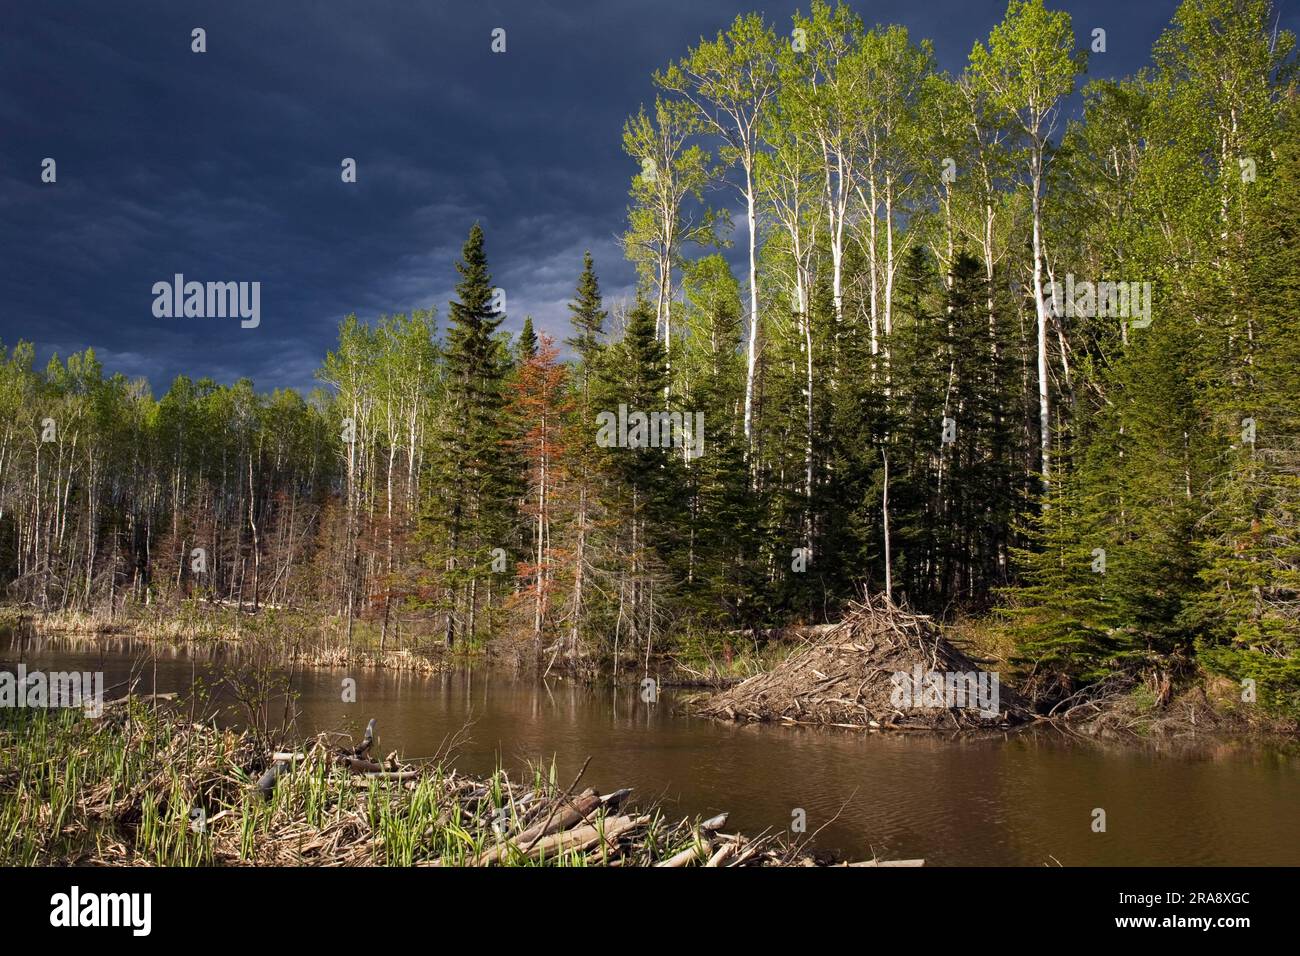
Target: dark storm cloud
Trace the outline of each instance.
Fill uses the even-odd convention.
[[[649,74],[753,4],[672,0],[649,3],[106,3],[94,0],[9,9],[0,43],[0,340],[34,340],[41,358],[94,345],[108,369],[148,377],[159,391],[179,372],[227,381],[246,374],[262,387],[308,385],[344,314],[375,315],[434,306],[442,323],[455,279],[453,264],[472,222],[483,222],[495,281],[508,292],[509,329],[517,329],[526,312],[559,338],[567,334],[567,309],[583,250],[592,249],[608,296],[627,295],[635,278],[618,250],[632,166],[621,150],[622,120],[654,96]],[[1005,4],[956,1],[856,4],[867,22],[900,22],[934,42],[942,67],[959,69],[972,43],[1000,18]],[[1082,43],[1093,25],[1108,28],[1109,53],[1093,59],[1092,75],[1121,75],[1142,66],[1174,3],[1067,3]],[[177,273],[198,281],[261,281],[261,325],[244,331],[234,319],[156,319],[150,288]],[[39,183],[40,163],[47,155],[58,160],[58,185]],[[784,31],[795,3],[761,6]],[[508,51],[498,56],[488,49],[493,27],[506,28]],[[207,29],[207,54],[189,51],[193,27]],[[358,183],[340,182],[342,158],[357,159]]]

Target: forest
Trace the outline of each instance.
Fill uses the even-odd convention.
[[[1106,36],[1035,0],[1014,0],[957,74],[940,69],[929,41],[818,0],[782,24],[748,13],[646,79],[646,100],[621,130],[630,179],[623,247],[640,281],[634,299],[606,301],[591,254],[576,262],[568,330],[505,332],[483,227],[470,223],[447,308],[343,321],[310,394],[178,376],[164,394],[102,367],[92,347],[37,368],[35,346],[22,340],[0,351],[0,583],[6,601],[37,614],[232,605],[250,615],[293,609],[392,647],[474,650],[494,641],[582,675],[608,674],[664,654],[729,663],[786,628],[831,622],[865,592],[979,631],[1001,647],[1030,690],[1048,701],[1109,681],[1153,678],[1176,685],[1210,675],[1251,686],[1270,713],[1300,717],[1300,139],[1294,41],[1267,0],[1184,0],[1135,77],[1089,81],[1088,63],[1105,57]],[[654,441],[630,416],[661,414]],[[602,415],[627,421],[601,440]]]

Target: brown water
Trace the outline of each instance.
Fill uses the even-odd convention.
[[[357,701],[342,702],[343,670],[311,670],[296,678],[303,735],[322,730],[360,731],[371,716],[378,719],[380,753],[396,750],[406,757],[434,756],[464,730],[452,761],[462,772],[488,773],[500,763],[512,771],[554,760],[560,782],[567,784],[590,756],[583,783],[605,791],[629,785],[641,801],[661,800],[669,813],[710,815],[730,810],[729,826],[749,832],[789,830],[796,808],[803,810],[817,846],[854,857],[920,858],[946,865],[1300,865],[1300,760],[1274,750],[1218,744],[1179,755],[1083,745],[1050,733],[1021,733],[981,740],[716,723],[675,713],[676,696],[665,690],[656,704],[642,703],[637,688],[590,689],[557,679],[540,682],[485,668],[430,677],[369,671],[357,674]],[[141,645],[124,642],[0,638],[0,661],[9,670],[21,659],[31,669],[104,671],[106,686],[123,685],[133,673],[162,691],[187,691],[195,675],[211,684],[212,659],[163,649],[155,661]],[[1106,810],[1106,833],[1092,832],[1094,807]]]

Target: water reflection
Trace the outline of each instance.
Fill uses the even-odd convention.
[[[1300,862],[1300,780],[1295,759],[1270,750],[1220,744],[1188,756],[1094,747],[1042,732],[979,740],[717,723],[674,714],[678,696],[665,688],[654,706],[641,701],[638,687],[586,688],[556,677],[541,682],[503,669],[468,668],[435,675],[315,669],[296,674],[301,732],[346,731],[359,735],[369,717],[378,718],[380,752],[427,758],[454,747],[453,762],[465,772],[487,773],[501,763],[515,775],[554,761],[557,777],[566,784],[591,756],[583,782],[605,791],[632,785],[641,801],[662,800],[670,813],[710,815],[728,809],[731,826],[748,831],[788,830],[794,809],[802,807],[819,846],[857,858],[878,855],[952,865],[1040,865],[1057,860],[1068,865],[1294,865]],[[211,688],[230,651],[201,647],[175,648],[121,638],[67,639],[30,635],[0,637],[0,662],[58,669],[103,670],[108,688],[140,680],[140,690],[185,691],[198,679]],[[1107,810],[1108,833],[1093,834],[1090,825],[1093,807]],[[345,676],[356,677],[356,703],[343,702]]]

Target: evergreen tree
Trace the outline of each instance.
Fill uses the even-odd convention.
[[[539,341],[534,329],[531,315],[527,315],[524,320],[516,345],[515,365],[519,367],[538,355]]]
[[[680,458],[672,448],[654,447],[661,434],[652,431],[650,413],[665,411],[664,389],[668,375],[663,344],[657,337],[653,310],[643,298],[629,311],[622,339],[609,349],[594,388],[597,406],[607,415],[617,417],[623,405],[628,421],[626,444],[616,424],[606,423],[606,434],[611,440],[603,450],[603,465],[611,479],[606,488],[606,512],[621,516],[617,547],[619,555],[618,587],[620,612],[627,617],[630,640],[650,643],[655,632],[661,579],[665,562],[680,563],[678,504],[681,499]],[[644,416],[638,426],[632,416]]]
[[[507,367],[501,344],[494,333],[505,317],[493,308],[494,293],[485,253],[483,231],[477,222],[470,232],[458,266],[457,299],[450,303],[446,351],[449,411],[442,440],[442,478],[444,494],[436,506],[436,518],[444,530],[445,578],[450,594],[444,640],[450,647],[455,639],[456,616],[459,611],[467,639],[475,639],[480,583],[499,568],[500,551],[509,541],[518,475],[504,451],[503,385]]]
[[[571,550],[572,589],[567,597],[565,614],[568,621],[567,645],[570,658],[576,660],[589,628],[597,632],[604,626],[609,602],[593,600],[592,578],[595,574],[599,532],[603,529],[601,473],[602,454],[596,443],[598,402],[592,393],[592,384],[601,367],[604,350],[604,323],[607,317],[590,251],[584,253],[583,266],[569,310],[574,336],[566,340],[577,355],[576,366],[569,378],[572,395],[563,437],[567,471],[570,476],[573,514]]]
[[[608,315],[604,308],[591,252],[586,251],[583,258],[583,268],[579,278],[574,299],[568,304],[575,335],[565,341],[574,349],[578,359],[581,387],[587,390],[590,373],[602,344],[605,321]]]
[[[1253,185],[1260,195],[1250,197],[1251,224],[1243,264],[1243,286],[1253,294],[1241,303],[1241,322],[1251,333],[1229,340],[1241,352],[1239,381],[1225,374],[1214,394],[1212,429],[1221,444],[1214,475],[1207,488],[1200,540],[1202,589],[1186,618],[1196,636],[1199,657],[1211,670],[1239,681],[1254,680],[1254,697],[1269,711],[1300,717],[1300,412],[1295,399],[1300,393],[1300,335],[1293,310],[1300,297],[1300,203],[1293,185],[1300,172],[1300,108],[1294,98],[1283,109],[1275,165]]]

